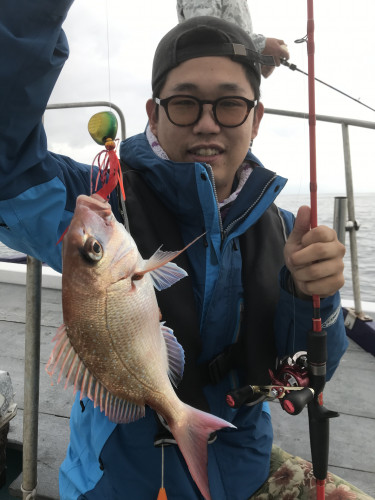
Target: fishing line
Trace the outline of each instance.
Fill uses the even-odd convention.
[[[364,103],[358,99],[355,98],[346,93],[327,83],[315,77],[314,76],[314,80],[315,80],[322,84],[343,95],[349,98],[367,108],[373,111],[375,111],[375,109]],[[286,59],[282,59],[281,58],[280,63],[288,68],[293,71],[297,71],[307,76],[309,74],[300,69],[294,64],[293,63],[289,63]],[[307,34],[306,36],[300,39],[295,40],[295,43],[302,43],[307,42]]]
[[[110,107],[111,110],[112,108],[111,93],[111,81],[110,60],[110,51],[109,30],[109,17],[108,0],[106,0],[105,4],[106,12],[106,27],[107,49],[107,62],[108,84],[108,92]]]
[[[161,488],[164,488],[164,445],[162,445],[161,448],[162,455],[162,459],[161,476]]]

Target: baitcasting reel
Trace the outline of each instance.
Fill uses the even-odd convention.
[[[279,361],[275,374],[269,369],[272,385],[262,386],[249,385],[229,392],[226,397],[227,404],[233,408],[238,408],[244,405],[252,406],[263,401],[271,401],[275,399],[279,399],[281,405],[284,410],[290,414],[296,415],[300,413],[307,404],[313,400],[314,396],[314,390],[308,387],[309,381],[308,374],[307,353],[304,351],[299,351],[291,357],[287,356]]]

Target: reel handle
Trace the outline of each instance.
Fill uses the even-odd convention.
[[[292,415],[298,415],[302,411],[305,406],[313,400],[314,396],[314,390],[308,387],[306,387],[298,391],[292,391],[285,395],[284,398],[280,399],[280,403],[283,409],[288,413]]]

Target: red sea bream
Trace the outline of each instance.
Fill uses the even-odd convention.
[[[64,322],[55,337],[56,343],[47,365],[47,371],[51,374],[59,372],[58,381],[66,379],[65,387],[73,384],[75,391],[79,389],[81,397],[88,396],[112,422],[121,423],[134,421],[144,416],[146,404],[152,408],[165,419],[186,461],[192,476],[204,497],[210,499],[207,471],[207,440],[211,433],[224,427],[233,427],[230,423],[184,404],[177,396],[171,384],[177,385],[183,374],[184,354],[172,331],[164,324],[159,322],[159,311],[154,288],[161,289],[168,287],[186,275],[185,271],[169,261],[181,252],[163,252],[159,249],[148,261],[142,258],[132,237],[113,215],[109,204],[98,196],[82,196],[78,197],[74,215],[63,241],[62,297]]]

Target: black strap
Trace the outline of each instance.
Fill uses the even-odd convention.
[[[214,385],[220,382],[229,372],[231,370],[238,367],[240,345],[236,343],[228,346],[220,353],[209,362],[199,366],[201,373],[201,378],[203,385],[212,384]]]

